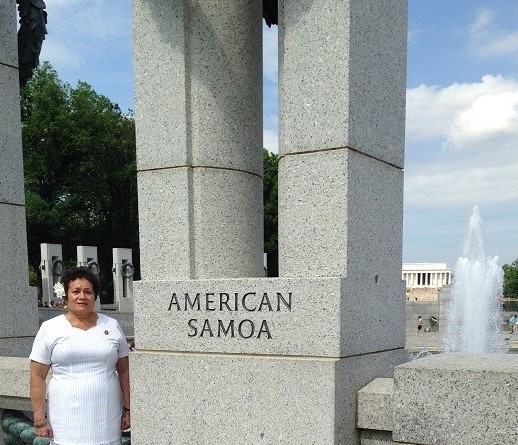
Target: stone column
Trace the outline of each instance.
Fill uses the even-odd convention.
[[[173,2],[165,0],[136,0],[134,4],[135,18],[135,41],[136,109],[141,265],[142,279],[238,277],[263,276],[262,170],[262,63],[261,4],[244,0],[219,2],[196,0]]]
[[[0,176],[0,266],[1,273],[0,286],[0,356],[28,356],[34,335],[38,328],[37,298],[35,290],[29,287],[28,276],[27,246],[23,178],[23,162],[21,136],[20,107],[18,72],[17,42],[16,37],[17,24],[16,3],[3,1],[0,4]]]
[[[77,267],[81,266],[90,268],[93,273],[99,276],[101,271],[100,266],[98,262],[97,247],[95,246],[77,246],[76,250],[77,252]],[[100,296],[99,295],[95,302],[95,310],[100,312],[101,308]]]
[[[132,256],[132,249],[126,248],[112,248],[113,258],[113,264],[112,268],[113,278],[114,306],[121,312],[134,312],[133,286],[133,276],[134,270]]]
[[[59,281],[64,269],[62,250],[62,244],[42,243],[40,245],[40,264],[42,295],[42,300],[50,305],[57,300],[54,291],[54,285]]]
[[[304,296],[313,300],[316,315],[320,308],[335,308],[340,317],[334,323],[317,316],[310,322],[314,328],[325,322],[329,331],[339,332],[339,348],[335,351],[321,350],[314,355],[308,354],[306,365],[315,385],[333,401],[334,409],[328,412],[337,422],[336,430],[320,443],[357,443],[354,406],[357,391],[374,376],[390,376],[392,366],[402,360],[405,340],[405,292],[401,277],[402,251],[404,131],[406,78],[407,0],[314,0],[310,2],[286,0],[280,2],[279,43],[279,141],[279,271],[282,278],[296,278],[308,283],[336,280],[341,290],[332,296],[321,293]],[[317,443],[320,439],[315,435],[308,440],[301,439],[292,443]],[[322,356],[331,361],[323,364]],[[325,390],[331,384],[334,391]]]
[[[400,272],[402,261],[402,224],[407,14],[407,2],[403,0],[388,2],[381,0],[314,0],[311,5],[294,0],[283,0],[280,9],[280,123],[279,210],[279,268],[281,277],[342,277],[345,289],[342,301],[347,307],[345,324],[346,338],[365,338],[350,353],[364,353],[401,346],[401,333],[393,331],[394,317],[400,317],[404,306]],[[372,323],[375,319],[378,331],[394,334],[380,338],[370,335]]]
[[[262,2],[248,0],[204,1],[134,0],[134,40],[140,247],[142,281],[134,283],[135,327],[136,352],[131,356],[132,378],[132,443],[227,443],[219,439],[220,430],[207,424],[213,416],[218,416],[218,406],[225,382],[232,384],[241,366],[222,367],[220,377],[216,379],[211,369],[221,361],[221,347],[239,348],[244,338],[214,340],[206,330],[202,339],[190,337],[194,330],[201,334],[206,319],[205,308],[212,314],[219,314],[220,302],[224,308],[233,303],[213,300],[215,293],[242,292],[243,285],[219,281],[247,277],[263,277],[262,120]],[[175,312],[184,306],[169,305],[175,291],[180,299],[190,293],[196,301],[191,308],[196,314]],[[213,384],[218,387],[214,399],[209,401],[205,392]],[[191,351],[203,351],[209,366],[200,365],[198,356]],[[247,321],[240,332],[247,337],[252,328]],[[176,380],[181,375],[195,386]],[[239,400],[237,395],[230,393],[225,398]],[[196,305],[201,297],[204,301],[199,311]],[[227,434],[241,436],[241,429]],[[234,333],[237,338],[239,325],[237,321]],[[217,317],[212,329],[218,329]],[[225,326],[235,322],[225,319]],[[172,389],[178,384],[181,391]],[[153,380],[153,389],[147,386]]]

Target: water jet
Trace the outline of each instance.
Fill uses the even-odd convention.
[[[492,353],[504,353],[508,350],[501,335],[502,327],[502,310],[500,300],[502,294],[503,278],[503,271],[498,262],[498,256],[486,257],[482,233],[482,219],[479,212],[478,206],[474,206],[471,213],[466,230],[462,252],[456,263],[451,293],[451,298],[447,311],[447,323],[446,334],[444,338],[444,353],[469,353],[473,354]]]

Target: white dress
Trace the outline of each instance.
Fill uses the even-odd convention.
[[[97,324],[86,331],[73,327],[63,314],[42,323],[34,341],[30,359],[37,362],[50,365],[52,374],[48,387],[48,419],[54,435],[53,445],[100,445],[120,443],[121,432],[122,396],[119,379],[116,373],[116,364],[119,358],[128,356],[129,348],[124,335],[117,321],[103,314],[98,314]]]

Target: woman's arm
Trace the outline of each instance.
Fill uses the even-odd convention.
[[[51,365],[48,365],[31,360],[30,365],[30,394],[31,402],[34,414],[34,424],[36,435],[52,438],[52,430],[50,425],[48,424],[46,416],[46,379]]]
[[[124,411],[122,416],[121,423],[121,429],[124,430],[128,429],[130,426],[130,395],[129,372],[129,360],[127,356],[125,357],[119,358],[116,365],[117,373],[119,377],[120,385],[122,393]]]

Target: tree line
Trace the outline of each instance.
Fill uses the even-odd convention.
[[[518,298],[518,259],[510,264],[503,264],[504,276],[503,295],[507,298]]]
[[[108,286],[111,281],[112,247],[132,248],[136,279],[140,279],[136,166],[135,124],[131,110],[125,113],[106,97],[95,92],[89,84],[80,81],[75,88],[60,80],[58,74],[47,61],[34,71],[33,77],[21,89],[21,110],[29,267],[32,284],[39,284],[40,243],[62,244],[64,259],[71,259],[66,267],[75,263],[77,245],[97,246],[102,283]],[[277,248],[277,155],[264,150],[265,251],[268,255],[270,276],[278,275]]]

